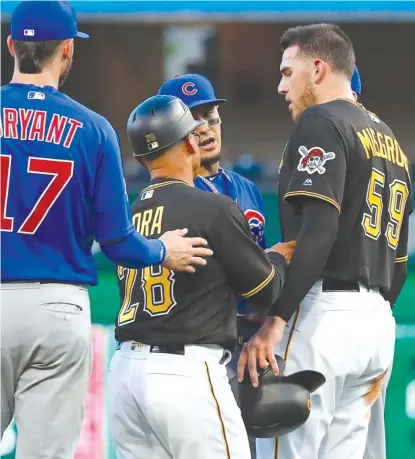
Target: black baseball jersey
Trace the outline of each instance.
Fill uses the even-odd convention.
[[[242,297],[247,299],[254,307],[266,309],[275,301],[281,288],[286,264],[284,257],[278,254],[267,255],[254,241],[248,224],[242,212],[234,201],[223,195],[204,192],[178,180],[166,179],[152,181],[149,187],[143,190],[132,207],[133,219],[137,231],[147,237],[157,238],[164,232],[180,228],[189,228],[188,236],[199,236],[206,239],[214,253],[205,267],[201,267],[193,274],[172,271],[160,266],[154,266],[139,270],[118,266],[118,274],[121,305],[116,325],[115,336],[118,342],[133,340],[148,344],[218,344],[230,348],[236,344],[236,313],[238,300]]]
[[[315,198],[323,200],[334,206],[340,213],[337,237],[322,275],[344,280],[360,281],[370,288],[378,287],[384,292],[388,292],[391,286],[395,263],[407,261],[408,222],[412,207],[410,168],[406,157],[390,128],[375,115],[359,104],[341,99],[308,108],[299,118],[284,152],[280,169],[279,183],[280,217],[283,240],[296,239],[302,224],[301,206],[304,199]]]

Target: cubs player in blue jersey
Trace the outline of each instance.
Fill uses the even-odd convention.
[[[167,81],[160,88],[158,94],[163,95],[172,95],[181,99],[191,110],[194,119],[206,121],[204,125],[197,129],[201,136],[199,144],[201,155],[201,166],[198,177],[195,181],[195,187],[210,192],[225,194],[235,201],[244,213],[250,227],[253,237],[260,246],[265,249],[266,245],[264,233],[265,218],[264,213],[264,202],[258,187],[252,182],[244,177],[232,171],[220,167],[222,141],[221,136],[221,120],[218,109],[219,104],[226,102],[226,99],[217,98],[212,84],[205,76],[198,74],[183,74]],[[238,343],[241,347],[258,329],[260,325],[258,314],[248,306],[245,300],[241,300],[238,306]],[[235,352],[229,365],[229,373],[234,376],[239,353]],[[250,439],[252,457],[255,458],[255,439]]]
[[[117,135],[107,120],[61,93],[58,88],[68,75],[72,62],[75,38],[89,38],[78,30],[75,13],[69,3],[52,1],[27,1],[19,4],[13,12],[8,47],[15,60],[14,73],[11,82],[1,88],[1,204],[0,211],[1,246],[1,437],[14,416],[19,434],[16,452],[16,459],[70,459],[74,456],[83,418],[84,404],[91,366],[91,331],[89,297],[87,287],[98,282],[91,251],[94,239],[100,243],[105,254],[117,263],[134,268],[162,264],[176,270],[194,272],[194,265],[204,265],[211,251],[203,247],[207,242],[199,238],[184,238],[186,229],[163,234],[158,240],[148,240],[135,232],[126,195]]]

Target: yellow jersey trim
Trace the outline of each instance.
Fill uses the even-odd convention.
[[[270,283],[273,278],[275,273],[275,269],[273,265],[270,273],[266,279],[256,287],[246,293],[241,294],[244,298],[248,298],[254,295],[260,291],[264,288]]]
[[[395,263],[400,263],[408,261],[408,255],[402,257],[398,257],[395,259]]]
[[[295,196],[299,196],[303,195],[304,196],[308,196],[320,199],[329,203],[333,205],[337,209],[340,214],[341,212],[341,208],[339,204],[333,199],[321,194],[312,192],[302,191],[296,191],[292,192],[289,192],[284,195],[284,200],[288,197]]]
[[[151,184],[142,190],[140,193],[141,194],[147,191],[159,188],[173,184],[184,184],[188,186],[189,186],[186,182],[180,181],[167,181],[161,183]]]

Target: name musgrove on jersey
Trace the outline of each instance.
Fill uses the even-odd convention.
[[[397,140],[386,134],[371,128],[365,128],[357,132],[357,135],[365,151],[367,159],[373,157],[377,157],[385,159],[400,167],[405,168],[409,175],[409,162]]]
[[[52,114],[42,110],[27,109],[21,108],[3,108],[2,117],[0,125],[0,137],[23,140],[46,142],[65,146],[63,147],[70,148],[77,131],[82,128],[83,123],[75,119],[54,113]]]

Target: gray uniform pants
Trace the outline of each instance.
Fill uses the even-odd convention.
[[[18,283],[1,284],[1,437],[14,416],[18,431],[16,459],[73,459],[79,438],[84,412],[84,407],[91,367],[91,328],[89,295],[86,287],[64,284]]]

